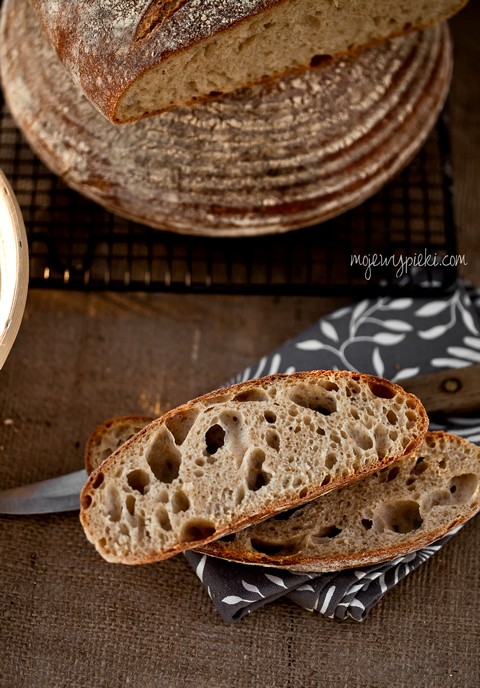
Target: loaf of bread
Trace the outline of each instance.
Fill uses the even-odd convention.
[[[128,122],[171,108],[233,91],[266,79],[292,73],[412,30],[426,27],[453,14],[466,4],[466,0],[404,0],[400,3],[393,0],[244,0],[123,0],[70,0],[66,3],[49,0],[30,0],[68,72],[96,108],[114,123]]]
[[[115,127],[102,117],[73,85],[26,0],[3,0],[0,45],[0,63],[4,93],[12,115],[34,150],[48,167],[73,188],[116,213],[158,228],[197,235],[222,236],[253,236],[284,231],[321,222],[366,200],[406,165],[423,144],[445,101],[451,74],[451,48],[446,25],[414,33],[364,52],[356,59],[342,60],[318,70],[252,88],[191,108],[180,108],[122,127]],[[75,3],[59,4],[66,13]]]
[[[205,553],[235,561],[300,571],[334,571],[391,560],[398,556],[419,550],[445,535],[474,515],[480,508],[480,447],[457,436],[441,432],[427,434],[422,446],[410,457],[397,461],[357,482],[330,493],[300,508],[280,514],[267,521],[199,548]]]
[[[419,400],[392,383],[372,376],[342,371],[314,371],[258,379],[213,392],[169,412],[133,436],[91,474],[81,496],[81,520],[88,538],[107,561],[137,564],[160,560],[186,549],[195,547],[260,521],[387,466],[399,457],[408,456],[418,448],[427,430],[427,416]]]

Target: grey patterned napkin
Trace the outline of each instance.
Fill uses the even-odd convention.
[[[461,283],[455,291],[441,299],[407,298],[365,300],[332,313],[236,377],[233,383],[273,373],[320,369],[350,369],[386,377],[399,383],[406,378],[447,368],[464,367],[480,361],[480,331],[477,311]],[[235,621],[279,597],[286,597],[309,611],[317,611],[330,618],[364,620],[370,611],[386,592],[435,553],[454,535],[455,531],[428,547],[386,563],[334,573],[312,574],[297,573],[273,568],[232,563],[190,551],[185,556],[205,587],[217,610],[225,621]],[[480,418],[450,418],[443,427],[480,444]]]

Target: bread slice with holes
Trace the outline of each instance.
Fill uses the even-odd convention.
[[[473,516],[480,508],[480,448],[464,439],[444,432],[428,433],[420,448],[412,456],[398,461],[355,483],[334,491],[297,509],[281,513],[269,520],[200,548],[203,553],[239,562],[301,571],[328,572],[387,561],[420,549],[436,541]]]
[[[333,491],[307,504],[278,514],[272,518],[202,546],[199,550],[212,556],[239,562],[302,571],[332,571],[382,562],[415,551],[436,541],[473,516],[480,509],[480,447],[452,434],[437,432],[427,434],[417,452],[350,485]],[[149,423],[148,417],[125,416],[107,421],[95,430],[87,444],[86,465],[88,474],[102,463],[109,448],[113,452],[118,446],[119,438],[125,441],[139,430],[139,422]]]
[[[260,521],[387,466],[397,458],[409,455],[418,448],[427,430],[427,414],[418,399],[393,383],[376,377],[343,371],[314,371],[262,378],[212,392],[169,412],[149,425],[131,438],[91,474],[81,494],[81,521],[88,538],[107,561],[136,564],[160,560],[187,549],[196,547]]]

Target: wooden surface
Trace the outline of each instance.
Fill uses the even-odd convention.
[[[283,602],[269,605],[238,624],[223,624],[183,557],[144,567],[119,567],[103,562],[84,538],[76,513],[37,517],[0,517],[0,688],[62,686],[194,688],[277,688],[354,686],[360,688],[447,687],[477,688],[480,683],[479,633],[480,601],[480,530],[474,520],[437,555],[388,594],[364,624],[329,621]],[[6,488],[81,468],[84,441],[96,423],[114,415],[139,412],[153,415],[221,384],[228,378],[348,299],[91,293],[30,291],[21,331],[0,377],[0,488]],[[479,4],[475,1],[452,23],[456,44],[456,68],[451,102],[456,204],[459,250],[467,255],[466,275],[479,284],[480,251],[476,234],[480,209],[480,169]]]

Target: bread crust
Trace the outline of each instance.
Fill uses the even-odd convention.
[[[104,0],[96,0],[86,3],[81,0],[71,0],[67,3],[59,3],[52,0],[30,0],[33,8],[46,30],[49,38],[70,75],[90,101],[113,123],[126,122],[161,112],[166,108],[155,109],[119,120],[117,111],[119,103],[131,85],[143,75],[166,61],[170,56],[181,53],[263,13],[267,16],[270,11],[288,0],[223,0],[215,2],[192,2],[174,3],[175,7],[162,18],[162,3],[153,3],[148,0],[109,0],[107,9]],[[389,36],[366,42],[361,48],[369,47],[386,38],[392,38],[416,29],[426,28],[435,22],[418,20],[414,25],[391,31]],[[439,21],[459,11],[469,0],[456,0],[447,12],[440,12],[435,19]],[[311,65],[301,65],[267,76],[271,79],[300,71]],[[257,79],[240,85],[245,87],[263,80]],[[347,48],[339,54],[345,55],[353,52]],[[211,95],[204,95],[201,100],[212,99]],[[178,103],[185,106],[197,100]]]
[[[233,399],[240,394],[273,384],[281,380],[292,386],[304,381],[308,382],[346,380],[363,383],[381,394],[388,394],[393,399],[398,393],[406,400],[410,400],[412,409],[418,414],[417,432],[412,432],[412,440],[401,454],[378,459],[376,464],[358,469],[348,475],[335,478],[326,485],[311,485],[301,490],[301,496],[297,495],[275,500],[267,508],[237,519],[235,523],[217,527],[214,534],[194,542],[180,542],[163,552],[155,552],[148,556],[138,556],[134,552],[120,563],[133,564],[143,564],[161,560],[191,548],[198,548],[218,538],[269,518],[278,513],[303,504],[332,490],[354,482],[374,471],[387,466],[400,458],[410,456],[422,442],[428,427],[428,417],[419,399],[390,381],[367,374],[338,371],[321,370],[287,374],[277,374],[245,382],[210,392],[168,412],[145,427],[102,463],[89,477],[81,493],[81,504],[80,519],[88,537],[96,544],[92,531],[89,512],[96,486],[116,463],[120,455],[128,456],[130,448],[140,444],[144,438],[167,424],[169,420],[187,415],[193,409]],[[101,552],[107,560],[117,561],[116,557],[110,558]]]

